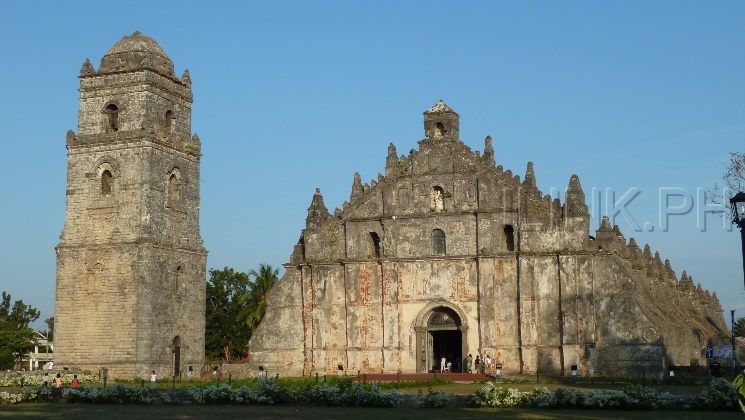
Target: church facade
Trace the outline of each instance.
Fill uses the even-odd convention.
[[[58,366],[95,371],[106,368],[110,377],[147,377],[153,369],[160,376],[179,375],[191,366],[198,372],[204,362],[206,252],[199,231],[199,185],[201,146],[198,136],[191,134],[191,82],[188,70],[179,78],[170,59],[154,40],[136,32],[115,44],[102,59],[97,71],[87,59],[81,68],[78,132],[68,131],[66,143],[68,157],[65,224],[56,250],[57,260],[55,319],[55,361]]]
[[[350,200],[330,214],[318,189],[309,206],[306,226],[285,267],[287,271],[268,296],[266,316],[250,340],[251,365],[292,376],[334,372],[340,367],[351,372],[428,372],[440,369],[442,358],[454,364],[469,354],[488,356],[507,373],[567,374],[574,368],[587,375],[659,375],[669,366],[705,365],[705,346],[723,341],[728,334],[717,297],[701,290],[684,271],[679,278],[667,260],[627,239],[605,218],[594,235],[590,237],[590,217],[578,176],[570,177],[563,202],[538,190],[531,162],[523,179],[497,165],[491,138],[486,137],[483,154],[472,150],[459,139],[459,115],[441,101],[424,113],[424,138],[408,156],[399,156],[393,143],[389,146],[384,175],[366,185],[355,173]]]

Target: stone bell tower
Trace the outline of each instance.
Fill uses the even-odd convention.
[[[192,366],[197,372],[204,362],[206,252],[199,231],[199,188],[201,145],[198,137],[191,134],[192,90],[188,70],[179,78],[175,76],[173,62],[153,39],[136,32],[117,42],[102,59],[97,71],[87,59],[81,68],[78,132],[68,131],[66,141],[68,153],[66,218],[57,253],[55,324],[55,361],[58,366],[96,371],[107,367],[110,377],[145,377],[153,369],[161,377],[177,375]]]

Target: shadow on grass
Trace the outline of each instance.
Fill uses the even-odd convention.
[[[82,420],[108,418],[113,419],[136,419],[140,420],[148,418],[189,420],[194,419],[265,419],[288,418],[317,419],[343,418],[347,419],[376,420],[387,418],[404,418],[408,420],[441,418],[448,419],[505,419],[604,419],[608,418],[627,419],[697,419],[714,416],[718,419],[742,419],[742,413],[728,412],[640,411],[583,410],[513,409],[496,410],[492,409],[457,408],[434,409],[420,408],[347,408],[310,407],[287,405],[280,406],[214,405],[175,405],[171,406],[155,405],[56,404],[23,404],[23,405],[0,407],[0,419],[71,419]]]

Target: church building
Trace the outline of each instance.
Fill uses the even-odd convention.
[[[293,376],[335,372],[340,366],[348,372],[429,372],[440,369],[443,357],[455,366],[469,355],[488,357],[506,373],[569,374],[574,369],[585,375],[660,375],[669,366],[706,365],[705,348],[729,335],[718,300],[683,272],[679,278],[669,263],[647,245],[642,249],[605,218],[590,237],[590,217],[578,176],[570,176],[563,201],[543,194],[537,187],[532,162],[522,179],[497,164],[491,137],[486,137],[483,153],[473,151],[459,138],[459,115],[441,101],[424,113],[424,137],[410,154],[399,156],[393,143],[388,148],[384,174],[365,185],[355,173],[349,202],[330,214],[318,189],[314,194],[299,242],[295,245],[284,275],[268,296],[266,315],[250,342],[251,365]]]

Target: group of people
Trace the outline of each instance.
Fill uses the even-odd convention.
[[[440,370],[443,372],[451,372],[476,373],[480,373],[482,374],[495,372],[497,375],[501,375],[501,369],[497,368],[495,371],[495,366],[489,354],[481,357],[478,353],[474,361],[472,354],[468,354],[461,367],[462,362],[460,357],[456,358],[455,366],[444,357],[440,358]]]
[[[482,359],[478,353],[474,361],[472,354],[468,354],[466,359],[466,363],[464,373],[479,373],[483,374],[492,372],[494,368],[493,362],[489,354],[485,355]],[[496,374],[501,374],[501,372],[497,371]]]
[[[62,383],[62,377],[61,373],[57,373],[54,379],[55,388],[62,388],[63,384]],[[42,378],[43,386],[46,387],[50,386],[50,380],[49,371],[45,371]],[[79,388],[79,379],[75,373],[71,382],[71,388]]]

